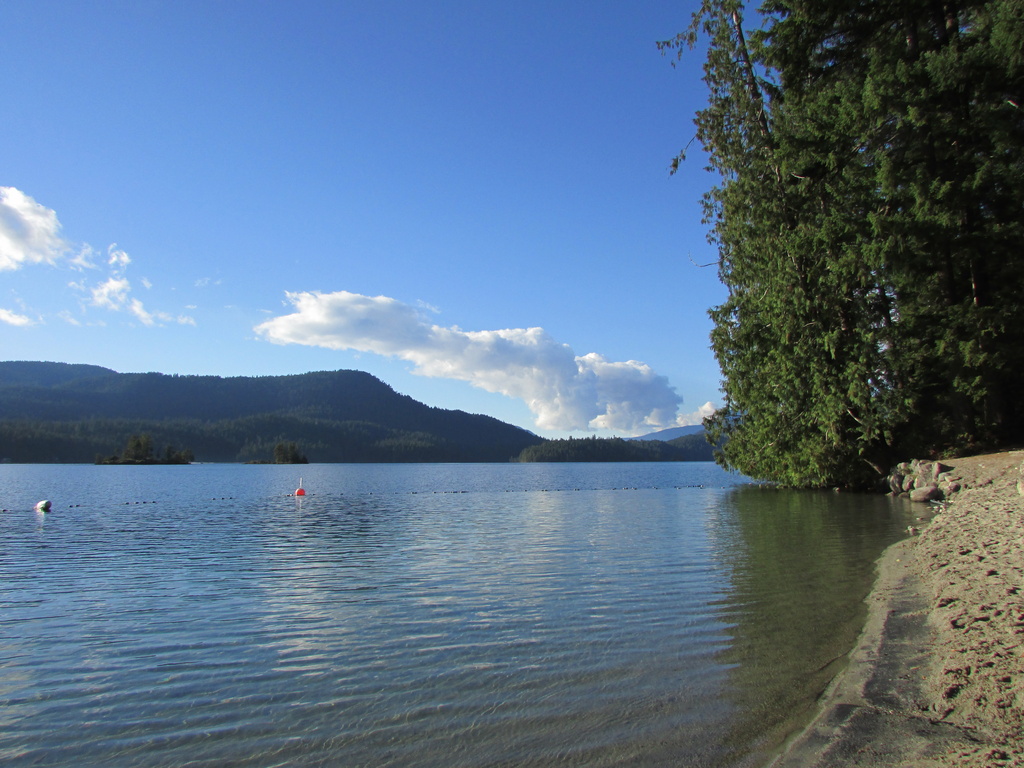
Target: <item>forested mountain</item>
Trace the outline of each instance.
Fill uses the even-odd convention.
[[[696,134],[720,180],[705,198],[705,210],[719,254],[719,273],[729,295],[713,310],[712,346],[723,372],[724,406],[705,422],[712,439],[728,438],[719,459],[749,476],[802,486],[868,485],[903,458],[1015,444],[1024,440],[1024,256],[1024,0],[906,0],[902,2],[770,2],[749,9],[739,0],[703,0],[690,30],[660,45],[681,55],[701,37],[709,43],[704,73],[711,98],[696,120]]]
[[[399,393],[368,373],[347,370],[286,376],[247,377],[181,376],[152,373],[119,373],[95,366],[32,362],[0,362],[0,457],[19,462],[89,462],[120,450],[132,434],[148,434],[159,453],[169,447],[192,450],[197,461],[238,461],[272,459],[275,444],[294,441],[311,461],[508,461],[542,438],[491,417],[429,407]]]

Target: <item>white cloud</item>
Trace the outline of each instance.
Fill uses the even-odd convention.
[[[133,298],[128,303],[128,308],[131,313],[145,325],[152,326],[156,324],[157,319],[169,319],[169,316],[162,313],[155,315],[147,311],[140,300]]]
[[[36,321],[27,316],[18,314],[10,310],[0,308],[0,322],[8,324],[13,326],[24,327],[35,325]]]
[[[86,269],[95,269],[97,265],[94,260],[96,255],[91,246],[85,244],[80,247],[79,251],[68,259],[68,263],[74,268],[79,270]]]
[[[131,288],[129,281],[123,277],[112,276],[99,286],[91,290],[91,303],[95,306],[115,310],[123,308],[127,302],[127,298]]]
[[[70,249],[60,235],[61,226],[54,211],[43,206],[30,197],[14,187],[0,187],[0,271],[17,269],[27,264],[42,263],[54,263]]]
[[[108,247],[108,263],[114,270],[122,271],[131,263],[131,259],[125,251],[117,248],[116,242]]]
[[[333,293],[301,292],[285,294],[295,311],[263,322],[254,329],[270,342],[369,352],[411,361],[417,374],[466,381],[482,389],[524,400],[540,429],[569,430],[602,428],[632,433],[676,424],[681,399],[665,377],[657,375],[649,366],[639,361],[613,362],[596,353],[577,356],[569,346],[556,341],[540,327],[468,332],[431,324],[418,309],[386,296],[372,297],[343,291]]]
[[[116,243],[108,247],[108,263],[111,273],[107,280],[94,288],[89,289],[84,283],[70,283],[71,287],[90,294],[90,305],[114,311],[127,311],[144,325],[150,327],[172,322],[184,325],[195,325],[194,319],[187,316],[174,317],[166,312],[148,310],[140,300],[130,295],[132,289],[130,281],[123,274],[132,261],[126,252],[117,248]],[[152,287],[148,280],[142,279],[146,288]]]
[[[689,414],[682,414],[677,421],[678,426],[696,425],[701,424],[704,418],[708,417],[714,414],[717,409],[711,401],[708,401],[697,410]]]
[[[18,269],[26,265],[43,263],[54,264],[63,258],[66,265],[76,270],[97,269],[98,254],[87,244],[76,246],[77,250],[72,253],[72,247],[60,234],[61,226],[56,213],[14,187],[0,187],[0,271]],[[166,313],[147,310],[139,300],[130,296],[131,284],[124,273],[132,261],[127,252],[113,244],[107,250],[108,277],[96,287],[90,287],[87,279],[68,283],[69,287],[88,296],[87,305],[114,311],[127,311],[147,327],[173,321],[183,325],[195,325],[194,319],[187,316],[174,317]],[[0,310],[0,322],[20,326],[32,325],[37,321],[9,310]],[[71,324],[80,324],[65,308],[57,315]],[[144,277],[141,282],[148,290],[152,283]]]

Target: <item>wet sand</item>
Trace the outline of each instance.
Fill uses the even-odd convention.
[[[889,548],[880,560],[878,580],[869,598],[869,619],[846,668],[823,698],[821,713],[771,766],[777,768],[868,766],[906,766],[917,768],[1024,766],[1024,505],[1023,450],[944,461],[961,479],[962,487],[929,523],[925,519],[911,537]],[[929,508],[920,504],[922,518],[930,517]]]

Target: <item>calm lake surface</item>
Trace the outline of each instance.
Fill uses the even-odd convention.
[[[861,628],[875,559],[909,525],[910,507],[887,498],[761,489],[710,464],[562,464],[93,467],[76,465],[0,465],[0,763],[6,766],[749,766],[762,764],[783,738],[813,715],[815,698],[838,670]],[[44,497],[54,504],[46,516],[31,507]],[[294,497],[301,476],[308,496]]]

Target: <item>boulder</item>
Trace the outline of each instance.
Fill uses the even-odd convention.
[[[943,493],[936,483],[929,483],[916,487],[909,495],[910,500],[914,502],[927,502],[943,498]]]

